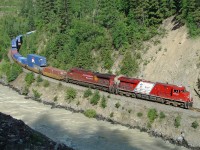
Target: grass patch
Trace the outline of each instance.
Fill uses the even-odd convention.
[[[43,85],[44,87],[48,87],[50,84],[48,80],[44,80]]]
[[[58,95],[54,96],[53,101],[56,102],[58,101],[58,96],[56,96]]]
[[[121,105],[118,101],[115,105],[116,108],[118,109]]]
[[[84,93],[83,97],[86,98],[90,97],[93,93],[92,92],[90,88],[88,89],[84,92]]]
[[[28,85],[27,87],[26,85],[23,89],[22,94],[24,95],[28,95],[29,91]]]
[[[167,116],[163,113],[165,112],[160,112],[159,117],[161,119],[163,119]]]
[[[174,121],[174,125],[177,129],[181,124],[181,116],[180,115],[176,117]]]
[[[129,108],[128,113],[131,113],[132,111],[132,109],[130,109]]]
[[[107,101],[105,96],[103,95],[101,102],[101,106],[102,108],[106,108],[107,106]]]
[[[97,105],[100,99],[99,91],[96,90],[91,99],[90,100],[90,104],[95,105]]]
[[[84,114],[86,117],[91,118],[95,118],[96,116],[97,115],[95,110],[93,109],[89,109],[85,111]]]
[[[42,82],[43,80],[41,77],[41,75],[38,75],[36,81],[38,83]]]
[[[139,112],[137,114],[138,117],[142,117],[143,115],[143,113]]]
[[[39,100],[41,99],[39,98],[43,95],[37,91],[38,90],[32,89],[33,95],[34,95],[34,99]]]
[[[76,98],[77,94],[77,92],[74,88],[70,87],[71,88],[68,88],[66,92],[66,96],[65,99],[68,100],[70,101],[68,102],[70,102]]]
[[[110,114],[111,119],[113,116],[114,118],[114,113],[112,111]]]
[[[153,123],[154,121],[158,116],[157,110],[155,109],[149,109],[147,116],[149,120],[150,123]]]
[[[197,121],[193,121],[195,122],[192,122],[191,127],[195,129],[199,126],[199,123]]]
[[[25,79],[26,85],[29,86],[33,83],[35,79],[34,78],[34,74],[32,73],[27,73]]]

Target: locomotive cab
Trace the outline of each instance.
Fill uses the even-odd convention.
[[[188,107],[192,107],[193,101],[191,97],[190,92],[187,91],[185,87],[175,87],[177,88],[173,88],[172,91],[172,96],[174,99],[184,101],[187,106]]]

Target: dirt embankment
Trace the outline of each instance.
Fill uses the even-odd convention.
[[[41,77],[44,79],[50,81],[50,86],[46,87],[43,86],[44,81],[39,83],[35,82],[30,86],[28,96],[34,96],[32,89],[36,90],[41,94],[42,94],[41,98],[43,102],[51,104],[53,109],[55,107],[60,108],[64,108],[72,111],[79,112],[83,112],[88,109],[92,109],[96,110],[99,119],[110,121],[113,123],[118,123],[133,128],[137,128],[141,130],[162,138],[176,144],[182,145],[196,149],[200,149],[199,138],[200,140],[200,127],[195,128],[191,127],[192,123],[196,120],[200,124],[200,113],[180,108],[164,105],[157,103],[135,99],[123,96],[115,95],[100,91],[101,98],[104,96],[106,97],[106,108],[101,108],[101,99],[97,105],[92,105],[90,102],[91,96],[87,98],[83,98],[84,92],[87,88],[80,86],[72,84],[62,82],[62,85],[59,81],[45,77]],[[22,91],[25,84],[24,79],[26,74],[22,73],[12,84],[12,85]],[[76,98],[70,101],[66,97],[66,91],[68,87],[73,87],[77,92]],[[148,115],[148,111],[153,108],[156,108],[158,116],[151,124]],[[180,117],[180,126],[176,128],[175,125],[175,121],[179,115]],[[160,118],[160,112],[164,112],[165,116],[164,118]],[[119,103],[119,107],[117,109],[116,104]]]
[[[162,26],[167,32],[164,38],[157,37],[153,38],[154,42],[147,42],[146,45],[149,49],[148,51],[144,52],[143,57],[144,62],[145,63],[141,64],[140,76],[144,79],[156,82],[162,82],[166,83],[166,82],[178,85],[182,85],[186,86],[186,89],[190,91],[194,100],[194,106],[200,108],[200,99],[195,92],[194,89],[195,87],[197,90],[196,84],[200,71],[200,38],[194,39],[189,38],[188,31],[186,26],[182,26],[180,29],[172,30],[174,26],[172,21],[173,17],[171,17],[163,22]]]

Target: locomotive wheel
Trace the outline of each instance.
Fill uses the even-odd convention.
[[[114,93],[115,90],[112,86],[109,90],[110,93]]]

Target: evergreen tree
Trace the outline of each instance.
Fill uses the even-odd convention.
[[[101,0],[99,3],[98,17],[97,15],[100,24],[107,28],[109,28],[113,27],[113,26],[119,19],[120,14],[119,13],[117,10],[115,0]]]
[[[70,5],[68,0],[57,0],[56,3],[56,9],[57,7],[56,14],[57,18],[58,16],[59,27],[58,27],[60,32],[64,32],[69,24],[69,13],[68,15],[69,11],[69,5]]]
[[[130,9],[129,16],[129,20],[136,19],[139,24],[146,25],[146,21],[148,16],[148,6],[149,8],[148,0],[130,0]]]
[[[148,14],[148,26],[156,26],[162,22],[162,16],[159,8],[159,4],[158,0],[151,0],[149,1]]]

